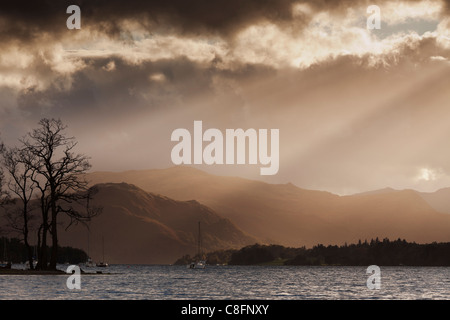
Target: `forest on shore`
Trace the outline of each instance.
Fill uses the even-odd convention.
[[[0,261],[6,262],[19,263],[24,263],[28,260],[28,256],[27,249],[23,242],[17,238],[12,238],[0,237]],[[57,263],[62,264],[64,263],[77,264],[84,262],[88,259],[87,253],[80,249],[64,246],[66,247],[59,247],[58,250]],[[50,253],[51,247],[47,248]],[[36,260],[36,254],[35,257]]]
[[[332,245],[327,246],[320,244],[308,249],[304,247],[298,248],[286,247],[279,245],[267,245],[255,244],[236,250],[220,250],[205,254],[207,264],[214,265],[291,265],[318,266],[322,265],[335,266],[366,266],[370,265],[387,266],[450,266],[450,243],[435,243],[423,244],[411,243],[401,239],[392,241],[386,238],[381,241],[377,238],[369,241],[360,241],[356,244]],[[177,260],[174,264],[179,265],[187,264],[198,259],[198,256],[185,255]]]

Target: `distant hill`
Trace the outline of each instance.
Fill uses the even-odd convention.
[[[399,191],[395,189],[388,187],[387,188],[379,189],[365,192],[356,194],[354,195],[367,195],[382,194],[391,193]]]
[[[414,191],[419,195],[435,210],[442,213],[446,213],[450,214],[450,188],[443,188],[433,192],[424,192]],[[382,188],[384,189],[375,190],[358,194],[359,195],[382,194],[397,192],[400,191],[390,188]]]
[[[177,201],[164,196],[146,192],[133,185],[122,183],[118,184],[109,183],[96,185],[98,191],[91,204],[103,207],[103,212],[91,221],[89,237],[86,227],[79,225],[73,226],[66,231],[59,234],[61,244],[68,244],[87,250],[95,261],[102,260],[103,251],[102,238],[104,238],[104,252],[106,262],[111,263],[142,264],[159,264],[172,263],[179,256],[186,253],[196,253],[198,237],[198,222],[201,222],[203,245],[205,251],[233,248],[238,248],[255,242],[255,239],[245,234],[234,225],[231,221],[220,216],[209,208],[195,201]]]
[[[421,243],[427,243],[435,241],[444,242],[450,241],[450,215],[438,212],[418,193],[412,190],[389,190],[349,196],[340,196],[326,192],[302,189],[290,184],[272,184],[235,177],[216,176],[190,167],[179,166],[166,169],[122,172],[118,173],[108,172],[89,173],[88,178],[92,184],[107,182],[124,182],[131,183],[147,191],[162,194],[181,201],[194,199],[211,208],[220,215],[231,220],[240,229],[256,238],[262,243],[275,243],[288,246],[305,246],[310,247],[319,243],[326,244],[336,244],[353,243],[360,239],[381,238],[395,239],[400,238]]]
[[[440,212],[450,214],[450,188],[445,188],[432,192],[428,193],[422,192],[418,194],[431,206],[437,211]]]

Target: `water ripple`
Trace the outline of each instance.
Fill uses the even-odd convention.
[[[326,267],[234,266],[212,266],[202,270],[192,270],[182,266],[143,266],[113,265],[108,270],[113,275],[82,275],[81,290],[69,290],[66,286],[67,276],[24,276],[20,275],[10,276],[0,275],[0,299],[131,299],[167,300],[176,299],[202,300],[249,299],[293,300],[314,299],[338,299],[342,300],[369,299],[450,299],[450,268],[442,267],[381,267],[381,290],[371,290],[366,287],[367,276],[365,267]]]

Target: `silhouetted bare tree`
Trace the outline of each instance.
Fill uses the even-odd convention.
[[[34,156],[27,149],[9,148],[4,147],[1,151],[2,159],[2,164],[8,174],[9,180],[7,183],[7,187],[13,197],[6,208],[6,214],[10,227],[21,233],[23,241],[26,247],[28,256],[28,261],[31,269],[33,269],[33,253],[32,248],[29,242],[30,224],[32,208],[31,201],[34,193],[35,185],[34,181],[35,172],[34,168],[30,165],[34,160]],[[18,200],[21,204],[17,204]]]
[[[88,182],[82,177],[91,167],[88,157],[82,154],[77,154],[73,152],[77,144],[74,137],[67,137],[65,133],[66,127],[61,120],[43,118],[39,123],[39,127],[26,135],[21,141],[24,149],[30,156],[26,165],[30,167],[34,173],[32,179],[33,183],[40,194],[42,221],[39,233],[40,250],[38,267],[42,269],[56,269],[58,241],[58,214],[63,213],[70,217],[70,224],[81,222],[86,223],[101,210],[97,208],[90,208],[89,203],[93,190],[88,187]],[[50,260],[47,267],[47,235],[48,231],[52,239],[52,248]]]

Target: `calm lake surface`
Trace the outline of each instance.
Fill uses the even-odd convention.
[[[367,288],[366,281],[370,275],[366,274],[366,267],[313,267],[291,266],[209,266],[205,269],[189,269],[183,266],[113,265],[107,268],[81,268],[88,272],[102,271],[112,273],[112,275],[81,275],[81,290],[69,290],[65,284],[69,275],[43,276],[0,275],[0,299],[68,299],[87,300],[91,299],[152,300],[174,300],[187,299],[191,300],[260,299],[278,300],[333,299],[450,299],[450,267],[381,267],[381,290],[371,290]],[[66,270],[67,266],[59,266],[60,269]]]

